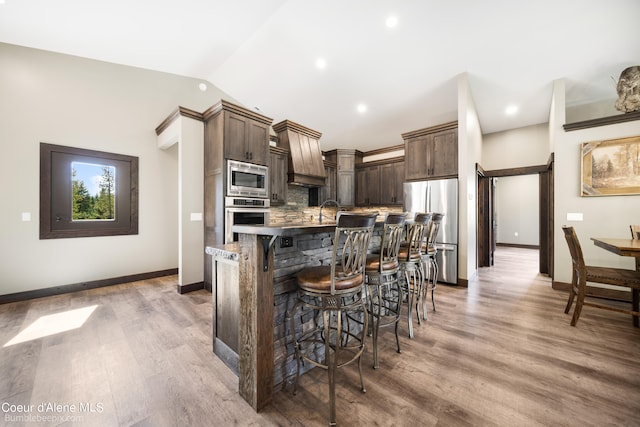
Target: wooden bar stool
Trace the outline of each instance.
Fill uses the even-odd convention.
[[[415,303],[416,312],[419,324],[421,324],[419,302],[424,282],[424,272],[422,258],[422,249],[425,234],[432,217],[432,213],[417,213],[407,232],[407,240],[401,246],[398,258],[400,265],[400,270],[404,272],[404,287],[403,291],[407,294],[408,309],[407,314],[408,319],[409,337],[413,338],[412,308]]]
[[[433,310],[436,311],[434,293],[437,284],[438,272],[439,271],[436,257],[437,251],[436,244],[436,240],[444,214],[440,213],[433,213],[427,232],[426,231],[425,243],[423,247],[422,259],[425,270],[425,282],[423,300],[423,314],[426,321],[427,316],[426,314],[427,310],[426,306],[427,302],[428,291],[431,290],[431,298]]]
[[[295,395],[300,369],[300,363],[304,361],[328,371],[330,418],[330,425],[336,425],[335,392],[335,370],[357,361],[362,391],[366,391],[362,377],[361,356],[365,348],[364,342],[368,325],[368,315],[363,297],[365,264],[369,244],[377,215],[353,215],[347,214],[339,216],[333,240],[333,248],[331,264],[307,268],[297,274],[298,294],[297,301],[289,314],[291,331],[293,336],[297,369],[294,387]],[[313,328],[299,326],[300,337],[296,331],[296,319],[302,320],[310,317],[310,311]],[[360,319],[357,325],[352,325],[346,313],[351,317]]]
[[[379,328],[394,325],[397,348],[397,352],[401,353],[398,331],[398,326],[403,299],[402,288],[398,279],[399,271],[398,255],[404,232],[405,214],[397,214],[389,213],[385,221],[379,254],[372,254],[367,257],[365,273],[367,286],[367,298],[369,305],[369,316],[373,340],[373,368],[378,369],[378,344]]]

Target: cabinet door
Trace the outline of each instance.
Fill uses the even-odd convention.
[[[402,206],[404,203],[404,191],[405,169],[405,162],[398,162],[393,164],[394,166],[394,173],[395,177],[394,181],[395,185],[395,190],[394,195],[393,204]]]
[[[457,130],[454,129],[434,134],[433,138],[431,154],[431,176],[435,177],[457,175],[458,171],[457,146]]]
[[[247,132],[247,119],[245,117],[229,112],[225,112],[224,137],[224,144],[225,158],[240,161],[247,161],[248,153],[246,148]]]
[[[404,172],[404,162],[396,162],[387,164],[380,165],[380,203],[383,205],[403,205],[403,187],[405,170]]]
[[[380,205],[380,166],[368,166],[370,167],[360,168],[356,170],[356,206],[363,206]]]
[[[430,164],[430,152],[432,139],[432,135],[425,135],[405,141],[405,176],[406,180],[416,180],[428,178],[429,174]]]
[[[270,151],[270,167],[269,171],[270,177],[270,187],[269,191],[271,195],[271,205],[275,206],[278,205],[282,205],[286,203],[287,181],[287,171],[288,167],[287,160],[288,162],[287,155],[274,151]]]
[[[263,165],[267,165],[268,160],[269,134],[269,126],[253,120],[247,120],[247,129],[246,152],[248,153],[248,157],[246,160],[252,163]]]
[[[325,182],[325,186],[320,188],[320,204],[327,200],[337,200],[336,189],[336,167],[328,165],[325,165],[325,175],[326,177]]]
[[[337,200],[340,205],[345,206],[354,206],[355,198],[355,174],[352,170],[351,172],[337,172]]]

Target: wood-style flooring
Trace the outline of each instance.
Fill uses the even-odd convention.
[[[630,316],[586,306],[576,328],[570,326],[570,316],[563,313],[568,294],[551,289],[550,280],[537,274],[537,250],[498,247],[495,267],[481,269],[468,288],[439,285],[436,291],[436,313],[429,308],[429,319],[420,326],[414,321],[415,339],[408,339],[406,319],[401,325],[401,354],[396,353],[392,330],[385,330],[380,339],[380,368],[373,371],[371,350],[364,355],[365,394],[360,391],[356,365],[337,372],[337,401],[338,425],[349,426],[640,426],[640,328],[633,328]],[[0,426],[70,425],[91,426],[322,426],[328,423],[328,393],[326,371],[315,369],[302,376],[295,397],[289,389],[275,394],[273,403],[258,414],[237,395],[237,378],[211,351],[211,294],[205,291],[176,294],[176,276],[160,278],[22,302],[0,305]],[[12,345],[5,345],[40,317],[98,305],[83,325],[74,329]],[[50,325],[56,318],[45,318]]]

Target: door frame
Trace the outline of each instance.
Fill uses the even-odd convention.
[[[476,170],[478,179],[477,254],[476,267],[493,266],[493,251],[495,247],[495,238],[492,225],[494,221],[494,207],[493,178],[511,176],[530,175],[537,174],[539,178],[539,240],[540,244],[539,259],[539,273],[553,277],[554,222],[553,218],[554,204],[554,177],[553,172],[554,156],[552,152],[546,165],[541,165],[485,171],[480,165],[476,163]]]

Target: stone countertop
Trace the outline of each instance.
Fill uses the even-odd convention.
[[[336,222],[325,222],[321,223],[313,222],[309,222],[305,223],[280,223],[260,225],[234,225],[231,230],[236,233],[263,235],[280,236],[289,236],[309,233],[328,232],[335,230]]]
[[[212,256],[214,258],[220,260],[239,261],[240,247],[238,242],[235,242],[222,245],[208,246],[205,247],[205,253]]]
[[[283,223],[260,225],[234,225],[231,230],[236,233],[277,236],[289,236],[312,233],[333,232],[336,226],[336,221],[319,223],[317,222],[291,223]],[[376,227],[383,225],[385,221],[376,221]]]

